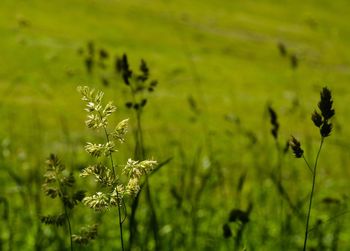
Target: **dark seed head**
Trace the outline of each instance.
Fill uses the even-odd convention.
[[[146,63],[142,58],[141,60],[140,67],[140,71],[141,71],[143,76],[146,81],[149,75],[149,69]]]
[[[284,56],[282,57],[286,56],[287,52],[286,46],[281,42],[278,43],[278,48],[281,56]]]
[[[132,77],[132,72],[129,67],[128,59],[126,54],[123,54],[122,58],[116,60],[115,67],[117,72],[121,72],[122,73],[122,77],[126,85],[130,85],[129,79]]]
[[[85,67],[88,74],[91,74],[93,69],[93,65],[94,61],[93,63],[93,58],[89,56],[89,58],[88,56],[85,60]]]
[[[322,125],[320,129],[320,133],[322,137],[326,137],[330,135],[332,128],[332,124],[327,122],[326,120]]]
[[[147,99],[142,99],[140,104],[142,108],[143,107],[147,104]]]
[[[291,138],[289,142],[290,147],[291,147],[296,158],[301,158],[303,156],[303,152],[305,152],[301,149],[301,145],[300,143],[297,139],[292,136],[291,137]]]
[[[234,222],[239,221],[243,223],[248,223],[249,221],[249,212],[246,212],[239,209],[233,209],[230,213],[229,218],[229,222]]]
[[[223,234],[224,238],[228,238],[232,237],[232,232],[229,225],[226,223],[223,225]]]
[[[157,80],[152,80],[150,83],[150,87],[156,87],[158,83]]]
[[[99,51],[99,55],[101,59],[105,59],[108,58],[109,55],[107,51],[103,49],[100,49]]]
[[[296,55],[294,54],[292,54],[290,58],[290,61],[291,67],[293,70],[297,69],[298,65],[298,59]]]
[[[272,126],[271,132],[274,138],[277,139],[278,135],[279,124],[277,120],[277,115],[275,111],[274,111],[272,107],[268,107],[268,109],[270,117],[270,122]]]
[[[320,95],[320,101],[318,104],[318,106],[324,118],[324,120],[329,120],[335,114],[335,110],[333,109],[332,108],[333,101],[332,100],[331,91],[326,87],[324,87],[321,92]]]
[[[315,126],[320,127],[322,125],[323,121],[322,117],[317,111],[313,111],[315,112],[312,114],[312,118],[311,116],[313,123],[314,121]]]
[[[109,80],[107,78],[103,77],[102,76],[101,81],[104,86],[109,86]]]
[[[125,106],[130,109],[131,107],[132,109],[133,103],[131,102],[127,102],[126,101]]]

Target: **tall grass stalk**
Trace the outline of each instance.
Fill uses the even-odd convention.
[[[143,134],[142,121],[142,115],[147,102],[147,95],[153,91],[157,85],[157,80],[150,80],[150,71],[145,61],[141,60],[139,67],[139,73],[135,72],[130,69],[128,59],[125,53],[121,58],[117,58],[117,70],[122,76],[124,83],[128,88],[132,99],[126,102],[126,107],[132,109],[136,120],[136,124],[134,132],[135,143],[134,156],[135,160],[140,160],[146,157]],[[155,208],[153,204],[148,178],[146,177],[143,186],[145,190],[147,203],[148,203],[150,211],[150,226],[152,226],[153,237],[155,242],[155,250],[160,250],[159,228],[157,216]],[[136,236],[137,229],[136,212],[138,208],[141,190],[141,188],[138,193],[132,201],[130,219],[129,223],[130,231],[129,239],[130,249],[132,249]]]
[[[126,250],[124,248],[123,227],[123,223],[121,215],[121,207],[120,203],[117,203],[118,213],[118,221],[120,233],[120,238],[122,251]],[[114,178],[116,179],[115,168],[113,159],[112,152],[109,152],[109,156],[110,162],[112,169]],[[104,124],[103,129],[105,134],[106,140],[106,142],[110,142],[110,141],[106,126]],[[120,196],[118,190],[116,190],[117,196],[118,199]],[[99,114],[101,119],[102,119],[102,116],[100,112]],[[121,202],[124,203],[124,202],[125,201]]]
[[[303,158],[307,166],[312,174],[312,184],[311,191],[309,199],[309,204],[306,222],[305,227],[305,235],[304,240],[303,251],[306,251],[307,247],[308,236],[309,230],[309,224],[311,213],[313,199],[316,181],[317,167],[320,154],[322,147],[324,143],[324,139],[330,135],[333,126],[330,120],[334,115],[335,111],[332,106],[333,102],[331,92],[327,87],[324,87],[320,94],[320,100],[318,104],[319,112],[315,110],[312,115],[311,119],[317,128],[318,126],[321,137],[320,145],[318,150],[313,168],[312,169],[307,160],[305,159],[304,152],[299,141],[292,136],[290,141],[290,145],[293,151],[296,158]]]

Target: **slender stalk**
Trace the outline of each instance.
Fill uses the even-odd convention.
[[[123,231],[123,223],[121,215],[121,209],[119,201],[118,202],[118,216],[120,232],[120,238],[122,249],[122,251],[124,251]],[[115,171],[113,157],[111,152],[109,155],[112,168],[114,177],[115,179],[116,177]],[[104,125],[104,130],[107,142],[109,142],[109,136],[106,128]],[[117,198],[119,198],[119,195],[118,190],[116,190],[117,194]]]
[[[66,219],[68,224],[70,240],[70,250],[73,251],[73,246],[72,233],[70,219],[68,214],[66,205],[63,198],[64,192],[60,181],[58,180],[57,179],[58,186],[60,190],[61,195],[62,193],[61,201],[63,205],[65,216]],[[58,175],[57,170],[56,172],[56,178]]]
[[[283,186],[282,177],[282,159],[281,148],[279,142],[277,138],[275,138],[275,144],[278,156],[277,168],[277,178],[278,186]],[[284,221],[284,202],[282,197],[280,197],[280,206],[279,210],[280,224],[280,233],[282,237],[281,238],[281,248],[284,249],[285,241]]]
[[[73,246],[72,233],[70,220],[67,210],[66,206],[64,205],[65,216],[67,220],[69,229],[70,241],[70,250],[73,251]]]
[[[139,153],[138,157],[142,160],[145,158],[145,154],[143,138],[143,133],[141,123],[141,111],[138,111],[137,114],[137,124],[138,140]]]
[[[118,217],[120,233],[120,238],[122,249],[122,251],[124,251],[123,230],[123,225],[122,227],[123,221],[121,215],[121,210],[119,200],[118,202]],[[116,176],[115,171],[113,158],[112,153],[109,153],[110,161],[113,173],[114,178],[116,178]],[[103,126],[104,131],[107,142],[109,142],[109,137],[106,126]],[[117,198],[119,198],[119,194],[117,188],[116,190],[117,194]],[[102,120],[102,116],[101,112],[98,112],[99,115]]]
[[[159,226],[156,211],[153,203],[150,189],[148,180],[146,177],[145,184],[146,196],[150,209],[150,220],[152,227],[153,236],[155,243],[155,250],[160,250],[160,243],[158,233]],[[143,133],[141,120],[142,110],[136,110],[135,112],[137,124],[136,128],[135,137],[136,142],[135,153],[135,160],[141,160],[145,159],[145,153],[143,137]],[[138,206],[140,195],[141,189],[133,201],[130,218],[130,234],[129,239],[130,245],[129,249],[131,250],[134,239],[136,235],[136,213]],[[135,96],[132,88],[132,97],[135,101]]]
[[[302,156],[311,173],[313,174],[314,172],[311,167],[307,160],[306,159],[304,155]]]
[[[308,236],[309,228],[309,223],[311,212],[312,203],[314,192],[316,178],[316,174],[317,166],[318,161],[322,146],[324,141],[324,137],[322,137],[321,140],[318,152],[317,154],[313,171],[313,176],[312,187],[310,197],[308,212],[307,217],[305,232],[304,244],[303,251],[306,251],[307,245]]]

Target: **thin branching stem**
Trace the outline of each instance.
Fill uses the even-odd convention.
[[[312,174],[314,173],[314,172],[311,167],[307,160],[306,159],[304,155],[302,156],[307,166]]]
[[[120,238],[122,249],[122,251],[124,251],[123,231],[123,221],[121,215],[121,209],[119,201],[118,200],[117,206],[118,204],[118,216],[120,232]],[[112,153],[109,153],[110,160],[113,173],[114,178],[116,179],[116,176],[115,171],[113,158]],[[106,126],[103,126],[103,127],[107,142],[109,142],[109,136],[107,131]],[[116,190],[117,194],[117,198],[120,198],[119,193],[117,188]],[[103,116],[99,113],[101,117]]]
[[[311,212],[312,203],[314,192],[316,177],[317,165],[320,153],[323,145],[324,139],[322,136],[318,152],[316,158],[314,167],[313,172],[313,176],[312,187],[310,196],[308,212],[307,217],[305,232],[304,244],[303,251],[306,251],[307,245],[308,236],[309,228],[309,223]]]
[[[122,251],[124,251],[123,231],[123,223],[121,215],[121,210],[119,200],[117,204],[118,206],[118,216],[120,232],[120,237],[122,249]],[[114,178],[116,178],[114,167],[114,163],[112,153],[109,153],[111,165],[112,167]],[[109,137],[106,128],[104,127],[105,134],[106,136],[107,142],[109,142]],[[116,190],[117,194],[117,198],[120,198],[119,193],[117,188]]]

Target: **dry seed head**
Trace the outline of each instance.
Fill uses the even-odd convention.
[[[110,196],[110,204],[113,206],[117,206],[119,202],[119,205],[121,205],[123,200],[124,196],[127,192],[124,186],[125,185],[120,184],[116,186]]]
[[[87,143],[85,147],[85,150],[92,156],[97,158],[103,156],[109,156],[110,153],[117,151],[113,148],[115,148],[115,144],[111,141],[110,141],[105,144],[96,144],[88,142]]]
[[[109,200],[107,195],[101,192],[98,192],[94,195],[85,197],[83,200],[83,203],[87,206],[97,211],[108,209],[109,204]]]
[[[128,123],[129,119],[125,119],[118,123],[118,124],[114,130],[111,134],[112,138],[121,142],[122,144],[125,140],[125,136],[128,130]]]

